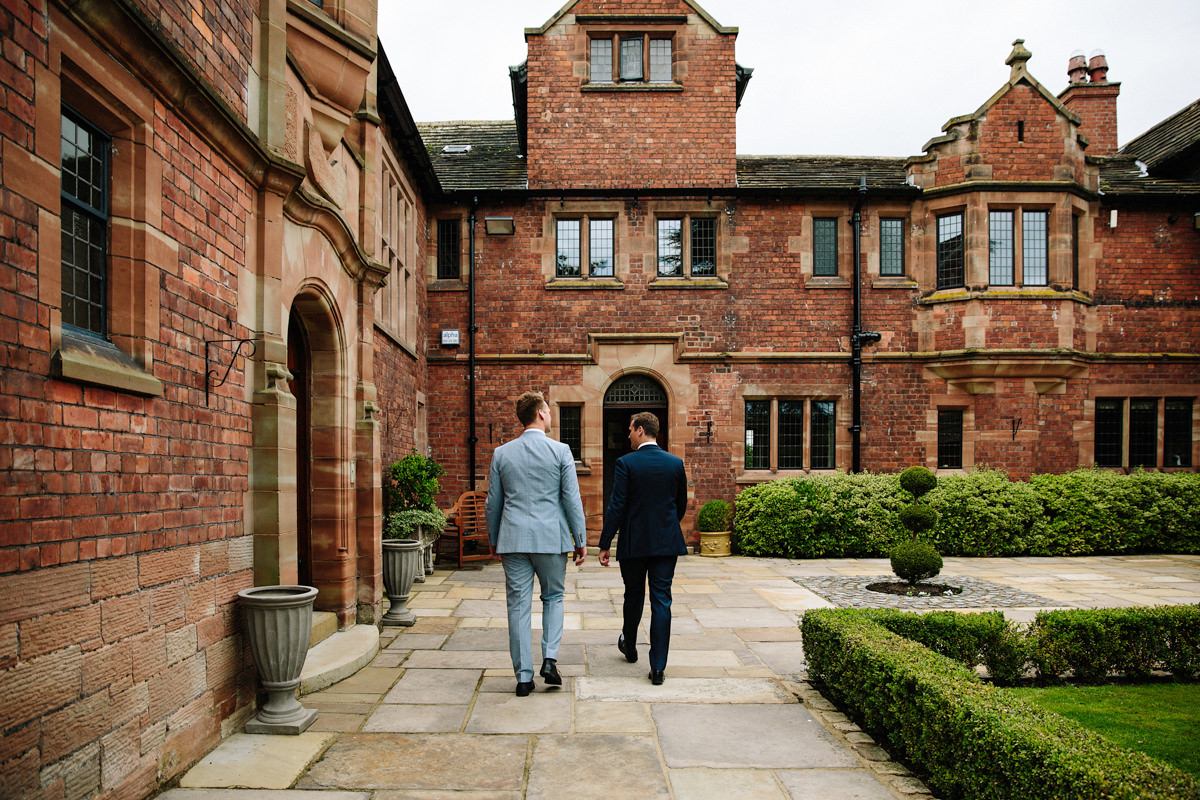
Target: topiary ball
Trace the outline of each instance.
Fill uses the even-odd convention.
[[[728,531],[731,514],[731,507],[728,502],[721,500],[712,500],[703,505],[697,515],[697,529],[702,532],[721,532]]]
[[[926,580],[939,574],[943,565],[943,559],[933,546],[925,542],[917,541],[908,541],[900,544],[893,549],[890,559],[893,572],[900,578],[911,584]]]
[[[937,524],[939,517],[938,512],[928,505],[920,503],[916,503],[912,505],[901,509],[898,515],[900,521],[910,532],[919,533],[930,530]]]
[[[902,472],[899,479],[901,487],[918,499],[936,486],[937,478],[926,467],[915,466],[907,469]]]

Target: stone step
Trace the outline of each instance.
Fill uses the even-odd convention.
[[[312,631],[310,636],[309,647],[310,649],[326,639],[336,633],[338,628],[336,615],[332,612],[314,611],[313,616]]]
[[[303,695],[318,691],[352,675],[370,663],[379,650],[379,630],[373,625],[354,625],[344,630],[335,632],[309,650],[301,674],[300,694]]]

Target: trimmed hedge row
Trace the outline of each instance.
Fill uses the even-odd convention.
[[[821,609],[806,612],[801,624],[810,677],[822,681],[833,699],[854,712],[866,728],[920,772],[939,797],[1005,800],[1018,797],[1028,800],[1167,799],[1198,798],[1200,790],[1192,777],[1145,755],[1125,750],[1074,722],[1017,699],[980,680],[972,670],[917,643],[889,631],[868,613],[850,609]]]
[[[1132,678],[1146,677],[1152,670],[1168,671],[1180,679],[1191,679],[1200,674],[1200,604],[1152,608],[1076,609],[1040,612],[1026,632],[1021,630],[1000,612],[961,614],[946,610],[917,614],[894,609],[863,609],[860,614],[896,634],[918,643],[969,668],[985,666],[995,684],[1005,686],[1014,684],[1033,671],[1038,680],[1051,682],[1071,671],[1077,683],[1103,683],[1114,671]]]
[[[981,469],[966,475],[944,475],[922,501],[939,513],[938,523],[924,535],[944,556],[1067,556],[1145,552],[1200,553],[1200,473],[1134,473],[1127,475],[1097,469],[1033,476],[1028,482],[1010,481],[1003,472]],[[911,537],[900,521],[900,511],[911,503],[911,495],[900,487],[898,475],[819,473],[806,478],[786,478],[746,488],[737,496],[733,538],[740,552],[748,555],[796,558],[849,557],[886,557],[896,544]]]

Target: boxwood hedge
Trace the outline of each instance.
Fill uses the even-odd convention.
[[[969,668],[884,628],[872,614],[844,608],[806,611],[801,624],[810,677],[823,683],[831,698],[852,713],[868,731],[920,773],[941,798],[1061,800],[1196,798],[1200,793],[1193,778],[1144,754],[1128,751],[1069,720],[1009,696],[981,679]]]
[[[1028,481],[1010,481],[1003,472],[981,469],[967,475],[943,475],[923,500],[939,514],[938,524],[922,535],[945,556],[1064,556],[1145,552],[1200,553],[1200,475],[1193,473],[1150,473],[1138,471],[1128,475],[1095,469],[1034,476]],[[840,557],[886,557],[895,545],[910,536],[900,521],[900,511],[913,501],[895,475],[873,474],[819,473],[806,478],[785,478],[745,488],[737,497],[733,536],[740,552],[749,555],[801,558]]]

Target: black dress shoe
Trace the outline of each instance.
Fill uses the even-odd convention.
[[[662,685],[665,677],[663,670],[655,670],[651,669],[648,675],[648,677],[653,685]]]
[[[531,681],[527,682],[518,682],[516,686],[516,696],[521,697],[527,696],[532,692],[536,685]]]
[[[617,645],[619,650],[624,656],[627,662],[633,663],[637,662],[638,657],[635,645],[631,644],[627,645],[624,635],[620,633]]]
[[[562,679],[556,667],[556,659],[544,659],[540,672],[541,676],[547,685],[562,686]]]

